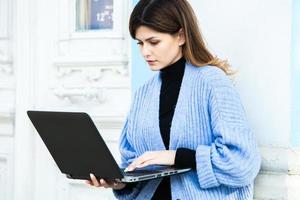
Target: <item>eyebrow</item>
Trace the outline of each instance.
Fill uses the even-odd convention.
[[[144,40],[147,41],[154,39],[159,39],[156,37],[150,37]],[[141,41],[143,41],[137,38],[136,39],[136,40]]]

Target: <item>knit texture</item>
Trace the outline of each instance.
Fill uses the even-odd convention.
[[[222,70],[213,66],[196,67],[186,62],[185,70],[178,99],[173,118],[170,133],[170,139],[169,150],[175,150],[179,148],[188,148],[196,151],[196,169],[184,174],[171,176],[171,187],[172,199],[189,200],[246,200],[253,199],[253,185],[254,179],[259,172],[261,159],[254,136],[247,122],[246,116],[238,94],[231,82]],[[135,93],[130,110],[120,137],[121,166],[125,167],[142,154],[147,151],[165,150],[159,127],[159,99],[161,84],[160,73],[157,73],[141,87]],[[151,199],[161,179],[140,182],[130,189],[114,190],[115,196],[119,199],[130,199],[144,200]]]

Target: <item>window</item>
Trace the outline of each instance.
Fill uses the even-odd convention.
[[[113,0],[76,0],[76,31],[102,30],[103,29],[113,29]]]

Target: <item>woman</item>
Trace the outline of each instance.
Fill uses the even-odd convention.
[[[99,187],[112,188],[115,195],[118,199],[210,199],[214,200],[235,199],[245,200],[253,198],[253,182],[260,168],[260,158],[256,142],[247,122],[244,111],[237,93],[227,75],[231,74],[229,66],[226,62],[215,57],[207,50],[197,25],[197,21],[193,10],[186,0],[140,0],[131,14],[129,25],[131,36],[138,41],[141,53],[153,71],[160,71],[135,92],[131,108],[120,137],[120,148],[123,164],[129,171],[150,165],[174,165],[178,167],[189,167],[194,169],[187,173],[159,179],[139,182],[134,184],[114,183],[109,183],[102,179],[98,180],[92,175],[88,184]]]

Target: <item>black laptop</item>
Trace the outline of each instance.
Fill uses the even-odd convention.
[[[98,178],[102,178],[108,180],[113,180],[123,182],[134,182],[161,177],[168,176],[189,171],[190,169],[179,169],[168,166],[151,166],[139,169],[129,172],[124,172],[124,169],[119,168],[119,167],[97,129],[91,118],[87,113],[77,112],[27,111],[27,113],[30,119],[46,146],[60,170],[63,173],[69,178],[74,179],[90,179],[89,173],[93,173]]]

